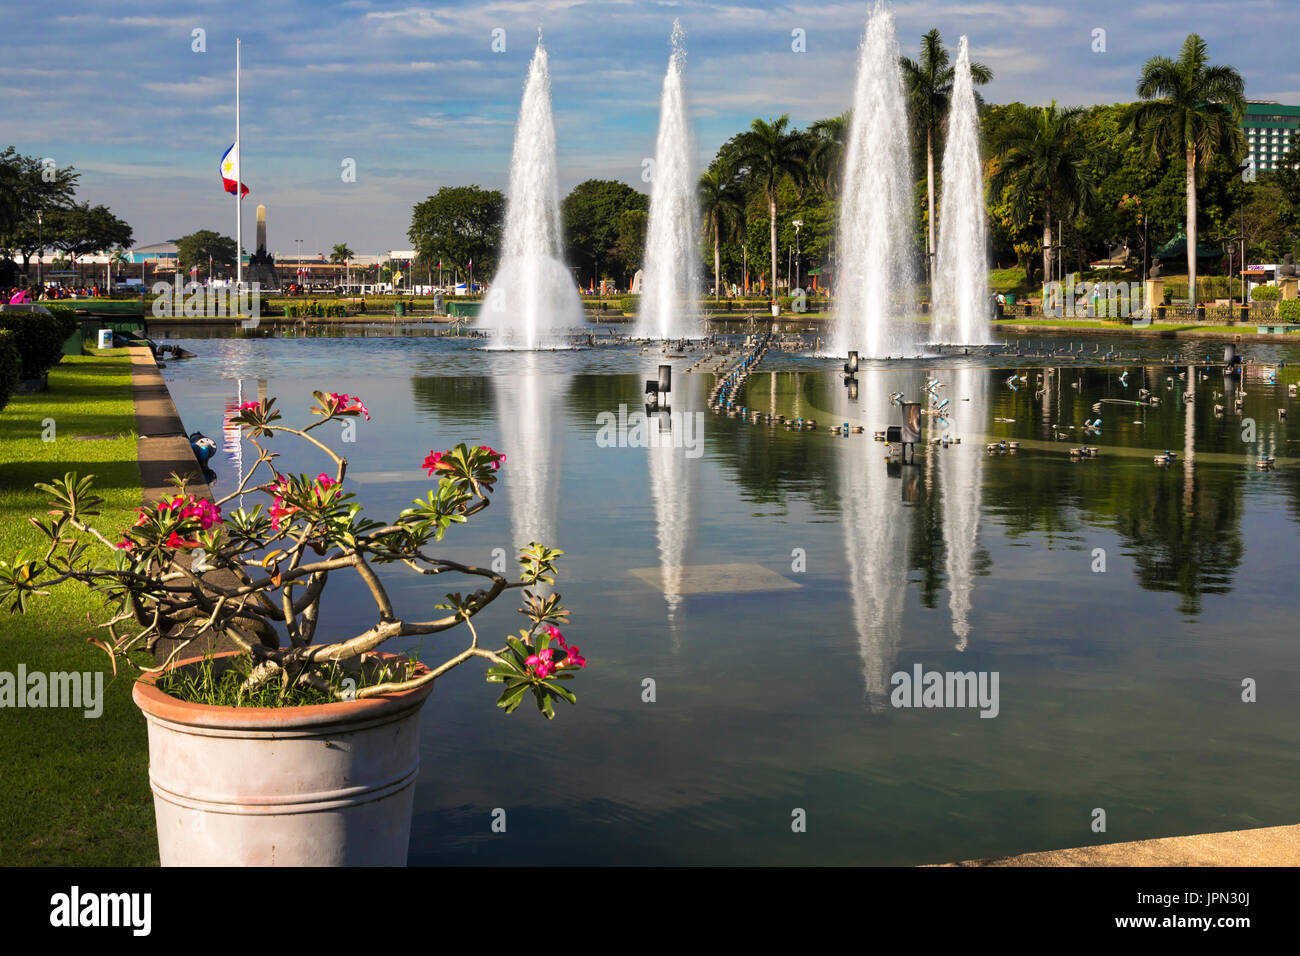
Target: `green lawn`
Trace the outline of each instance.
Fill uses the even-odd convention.
[[[108,865],[157,864],[157,850],[148,775],[145,721],[131,700],[131,676],[113,677],[106,655],[85,641],[100,632],[86,619],[89,613],[100,619],[100,604],[92,594],[62,586],[23,615],[0,614],[0,671],[15,673],[20,663],[30,671],[105,671],[103,714],[88,720],[80,709],[0,709],[0,861],[0,865]],[[0,558],[9,559],[18,548],[39,549],[44,538],[26,519],[43,511],[46,496],[31,486],[69,471],[95,475],[97,492],[105,498],[99,527],[115,532],[130,524],[141,499],[128,352],[108,349],[93,356],[67,357],[50,373],[48,393],[14,396],[0,415]],[[54,423],[55,441],[41,440],[49,419]],[[110,440],[80,441],[80,435],[112,435]]]

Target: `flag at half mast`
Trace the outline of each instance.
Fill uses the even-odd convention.
[[[232,194],[236,193],[237,183],[240,190],[240,199],[247,195],[250,191],[247,185],[242,183],[240,176],[239,145],[237,141],[228,148],[223,156],[220,165],[220,171],[225,191]]]

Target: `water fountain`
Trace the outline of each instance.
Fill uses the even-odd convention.
[[[684,94],[685,34],[679,21],[674,20],[671,42],[672,52],[663,85],[649,217],[647,227],[641,297],[635,334],[640,337],[664,339],[698,337],[703,335],[696,299],[699,291],[698,207],[695,174],[692,163],[693,140],[687,119]]]
[[[939,241],[934,278],[934,341],[979,345],[991,341],[989,325],[990,297],[988,285],[987,246],[982,170],[979,151],[979,128],[967,37],[961,36],[956,63],[942,167],[942,189],[939,222]]]
[[[835,330],[832,341],[836,355],[843,356],[853,348],[870,358],[916,354],[921,350],[917,324],[911,321],[914,281],[911,242],[913,184],[903,82],[892,14],[879,1],[871,12],[860,50],[849,142],[845,153],[839,240]]]
[[[566,331],[583,323],[583,312],[575,281],[563,261],[561,224],[556,167],[556,141],[551,105],[548,60],[540,35],[526,81],[514,142],[501,261],[483,305],[479,326],[492,334],[492,347],[530,349],[563,346]]]

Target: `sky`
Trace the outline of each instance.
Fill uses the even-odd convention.
[[[242,39],[241,134],[245,184],[245,247],[251,247],[255,204],[266,203],[271,253],[324,253],[341,241],[363,255],[406,248],[412,206],[447,184],[504,189],[522,86],[540,26],[549,52],[561,193],[588,178],[617,179],[647,192],[642,160],[653,155],[660,93],[674,17],[688,33],[687,86],[700,163],[754,118],[788,114],[800,126],[849,108],[857,48],[871,4],[862,1],[776,4],[652,0],[461,0],[433,5],[365,0],[261,2],[67,2],[38,7],[27,0],[0,2],[0,143],[81,171],[78,199],[107,204],[134,227],[136,245],[168,240],[205,227],[234,235],[234,198],[222,191],[217,162],[235,137],[234,91],[235,38]],[[937,27],[954,55],[959,36],[968,34],[973,56],[995,73],[982,95],[990,102],[1088,104],[1132,101],[1140,65],[1152,55],[1175,56],[1189,31],[1206,37],[1212,62],[1227,62],[1242,72],[1249,98],[1300,104],[1300,61],[1294,56],[1294,0],[1191,0],[1181,3],[1107,0],[1007,3],[977,2],[891,3],[903,52],[915,58],[921,34]],[[344,181],[348,160],[355,165],[355,181]]]

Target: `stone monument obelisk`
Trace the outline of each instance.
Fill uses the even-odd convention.
[[[261,289],[279,289],[279,281],[276,273],[274,259],[267,253],[266,206],[258,205],[256,212],[256,250],[250,258],[248,281],[258,282]]]

